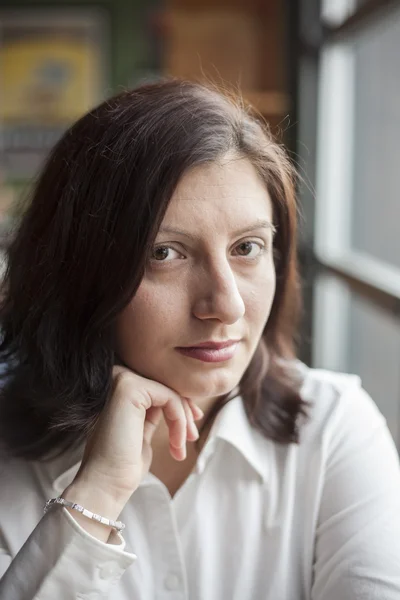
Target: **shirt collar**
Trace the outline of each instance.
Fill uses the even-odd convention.
[[[218,414],[211,429],[209,437],[206,443],[210,442],[212,444],[214,439],[220,439],[236,448],[245,459],[251,467],[260,477],[264,483],[268,478],[269,467],[270,446],[271,442],[251,426],[246,414],[242,397],[238,396],[228,402],[221,410]]]
[[[269,470],[269,451],[270,441],[252,427],[249,423],[241,396],[235,396],[219,412],[215,419],[206,442],[198,458],[196,469],[198,473],[202,472],[206,464],[216,450],[218,440],[222,440],[236,448],[252,468],[260,477],[263,482],[267,481]],[[53,490],[58,494],[62,493],[67,486],[71,484],[80,467],[80,460],[72,464],[69,458],[67,469],[64,462],[64,470],[53,481]]]

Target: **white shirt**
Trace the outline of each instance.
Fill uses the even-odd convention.
[[[12,461],[0,465],[0,576],[6,571],[0,582],[0,600],[152,600],[400,600],[400,472],[398,455],[384,418],[360,384],[359,377],[309,369],[300,363],[304,378],[301,396],[314,403],[310,422],[302,428],[300,444],[280,445],[267,439],[249,426],[240,396],[229,402],[218,416],[193,472],[172,499],[164,485],[150,473],[132,496],[120,517],[126,524],[124,539],[116,534],[110,543],[102,543],[83,530],[65,509],[56,507],[43,517],[43,506],[46,500],[61,493],[74,476],[80,464],[70,465],[77,457],[67,456],[47,464]]]

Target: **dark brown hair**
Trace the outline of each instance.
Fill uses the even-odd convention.
[[[0,356],[4,369],[0,401],[0,437],[3,449],[16,456],[37,460],[80,444],[110,395],[112,366],[115,362],[114,326],[116,317],[133,296],[143,276],[147,256],[179,178],[190,167],[214,161],[232,151],[253,163],[265,183],[273,203],[276,231],[274,246],[277,281],[272,310],[261,341],[240,385],[248,418],[265,436],[282,443],[298,442],[298,419],[306,414],[306,404],[301,398],[286,366],[295,356],[294,343],[300,302],[296,255],[296,228],[295,173],[283,148],[273,140],[267,126],[254,117],[241,103],[214,89],[195,83],[167,80],[120,93],[89,112],[71,127],[53,149],[33,190],[32,197],[9,249],[0,317],[2,329]],[[211,419],[224,403],[225,398],[215,407]]]

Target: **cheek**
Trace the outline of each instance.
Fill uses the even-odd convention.
[[[273,296],[260,295],[256,292],[254,292],[246,305],[246,318],[250,329],[256,336],[263,330],[268,320],[272,304]]]
[[[256,325],[261,322],[265,324],[271,309],[272,304],[275,293],[276,280],[275,275],[275,271],[271,270],[267,276],[261,277],[258,279],[257,283],[249,292],[245,301],[246,307],[246,312],[251,321],[255,322]]]
[[[184,300],[177,291],[167,286],[156,286],[143,282],[139,288],[135,296],[121,314],[118,320],[118,335],[119,339],[129,339],[132,343],[139,344],[143,347],[151,344],[153,338],[157,336],[158,340],[164,331],[174,327],[182,313]]]

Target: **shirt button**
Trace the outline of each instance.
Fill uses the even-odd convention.
[[[171,573],[166,576],[166,577],[164,581],[165,588],[170,591],[172,591],[177,590],[180,586],[180,580],[178,576],[175,574]]]
[[[113,564],[106,564],[100,568],[100,578],[106,580],[106,579],[110,579],[116,576],[117,572],[117,567]]]

